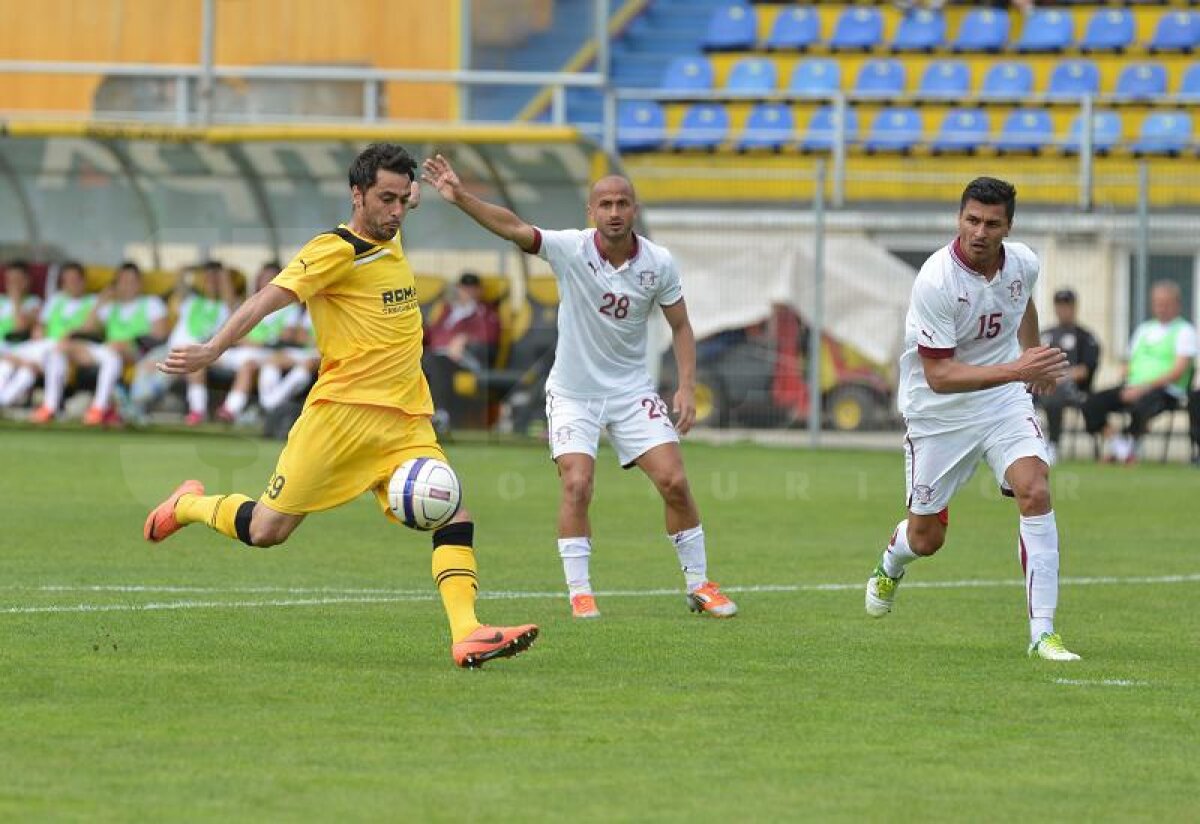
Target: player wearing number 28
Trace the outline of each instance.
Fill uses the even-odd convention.
[[[678,433],[686,433],[694,421],[695,343],[676,266],[668,251],[633,232],[638,207],[632,184],[622,176],[606,176],[591,187],[587,210],[595,229],[554,231],[532,226],[507,209],[482,201],[467,191],[444,156],[425,160],[423,179],[484,228],[547,260],[556,275],[560,296],[556,358],[548,380],[546,406],[552,453],[561,481],[557,541],[575,617],[599,617],[590,581],[591,528],[588,511],[592,495],[596,452],[601,430],[606,430],[623,468],[637,466],[647,475],[664,499],[667,531],[682,564],[690,609],[699,613],[729,618],[737,608],[707,576],[704,534],[684,469]],[[679,380],[671,410],[659,397],[645,367],[648,322],[658,306],[671,327]]]
[[[159,369],[173,375],[202,370],[254,328],[264,317],[299,301],[307,304],[321,357],[319,377],[289,437],[266,491],[257,502],[238,494],[206,495],[199,481],[186,481],[149,515],[144,525],[144,537],[157,543],[190,523],[199,523],[257,548],[282,543],[309,513],[333,508],[371,490],[389,519],[388,483],[395,469],[411,458],[445,459],[431,424],[432,400],[421,369],[422,327],[413,274],[398,238],[403,218],[417,204],[416,163],[399,145],[378,143],[362,151],[349,170],[351,221],[310,240],[280,274],[246,301],[208,343],[174,347]],[[471,517],[462,508],[450,522],[433,533],[433,575],[450,622],[455,663],[468,668],[525,650],[538,634],[537,626],[485,627],[475,617],[477,585]]]
[[[1026,245],[1004,241],[1012,227],[1016,192],[1010,184],[993,178],[977,178],[966,187],[960,202],[957,239],[931,256],[916,277],[906,323],[906,346],[900,365],[899,408],[906,421],[907,518],[898,524],[866,589],[866,611],[875,618],[888,614],[907,564],[937,552],[946,540],[951,496],[968,482],[980,458],[988,463],[1003,491],[1015,497],[1020,513],[1017,549],[1025,575],[1031,656],[1061,661],[1079,658],[1064,647],[1053,626],[1058,590],[1059,555],[1058,532],[1050,498],[1047,448],[1032,405],[1031,393],[1051,393],[1068,368],[1067,355],[1057,348],[1041,346],[1033,290],[1039,274],[1039,260]]]

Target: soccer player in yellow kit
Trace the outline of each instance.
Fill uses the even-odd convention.
[[[241,494],[207,495],[200,481],[187,480],[149,514],[144,526],[145,539],[158,543],[188,524],[200,523],[251,546],[271,546],[284,542],[307,514],[339,506],[370,489],[389,518],[387,486],[394,469],[410,458],[429,457],[446,461],[431,424],[432,400],[421,366],[422,324],[413,275],[397,236],[407,210],[416,206],[415,160],[398,144],[374,144],[357,156],[348,173],[354,212],[349,222],[311,239],[273,281],[245,302],[207,343],[175,347],[158,367],[167,374],[185,374],[207,367],[269,314],[298,301],[307,303],[321,357],[320,374],[290,435],[265,492],[257,502]],[[433,533],[433,576],[450,621],[454,663],[469,668],[528,649],[538,634],[537,626],[496,627],[480,625],[475,613],[477,582],[473,545],[474,525],[464,508],[451,521]]]

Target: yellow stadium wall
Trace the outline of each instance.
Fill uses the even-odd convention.
[[[446,3],[447,12],[430,13],[430,4],[416,0],[340,0],[336,5],[318,0],[216,0],[215,61],[221,65],[342,65],[387,68],[459,69],[460,22],[457,3]],[[0,57],[7,60],[198,63],[200,58],[202,0],[39,0],[0,0]],[[100,76],[8,75],[0,86],[0,110],[89,112]],[[457,119],[457,94],[451,85],[387,83],[385,117],[399,119]]]

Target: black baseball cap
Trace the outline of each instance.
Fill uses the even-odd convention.
[[[464,286],[477,286],[481,285],[481,280],[478,274],[471,272],[465,272],[460,276],[459,285]]]
[[[1071,288],[1064,288],[1055,292],[1053,299],[1055,303],[1076,303],[1076,294]]]

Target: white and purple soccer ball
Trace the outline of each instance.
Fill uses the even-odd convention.
[[[461,501],[461,489],[457,476],[448,464],[433,458],[422,457],[408,460],[394,471],[389,483],[388,494],[389,505],[394,515],[405,525],[411,528],[424,531],[435,530],[449,522],[458,511]]]

